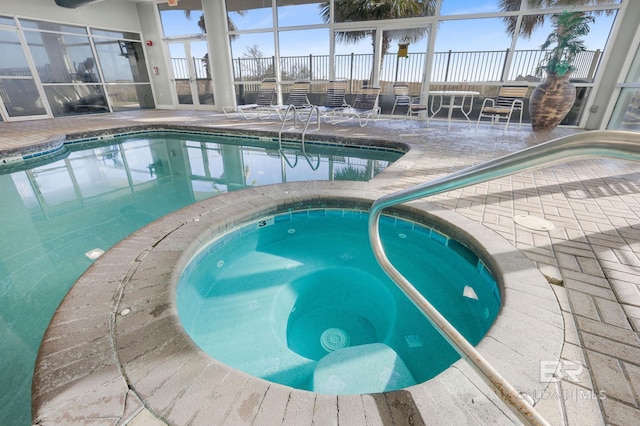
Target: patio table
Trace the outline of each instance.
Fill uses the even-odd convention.
[[[429,91],[428,93],[431,98],[432,96],[430,110],[432,119],[442,108],[448,108],[448,130],[450,130],[453,109],[459,109],[463,114],[471,126],[471,121],[469,118],[469,113],[471,112],[473,105],[473,98],[481,93],[474,91]],[[439,97],[439,103],[438,108],[434,110],[435,97]],[[449,96],[449,102],[444,105],[444,96]],[[465,103],[466,99],[469,99],[468,107],[465,111]],[[456,103],[456,98],[461,98],[460,102]]]

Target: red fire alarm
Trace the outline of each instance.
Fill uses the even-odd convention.
[[[146,43],[147,46],[152,46],[153,44],[154,43],[150,40],[147,40]]]

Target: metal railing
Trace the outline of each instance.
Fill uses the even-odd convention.
[[[544,61],[547,51],[537,50],[514,50],[510,56],[510,49],[496,51],[450,51],[434,53],[431,77],[431,82],[501,82],[506,71],[506,80],[535,80],[537,67]],[[326,80],[330,79],[329,55],[308,55],[306,56],[284,56],[280,58],[280,67],[283,81],[300,79],[317,80]],[[388,53],[383,58],[380,70],[380,81],[391,81],[421,82],[424,74],[425,53],[409,53],[406,58],[398,58],[395,53]],[[373,64],[373,54],[353,54],[335,55],[335,78],[354,80],[370,80]],[[233,58],[234,81],[259,81],[267,77],[274,77],[276,57],[272,56],[257,58]],[[601,57],[601,50],[578,52],[574,62],[576,69],[572,75],[574,79],[593,79]],[[188,78],[184,73],[185,67],[179,63],[187,60],[183,58],[174,58],[174,66],[175,78]]]
[[[525,399],[521,398],[518,393],[435,308],[399,271],[395,269],[386,256],[379,233],[379,218],[383,210],[388,207],[448,191],[541,167],[545,167],[562,162],[590,158],[610,157],[628,160],[640,161],[640,133],[617,131],[595,131],[562,137],[476,166],[470,167],[457,172],[380,198],[373,203],[369,217],[368,230],[373,252],[380,265],[389,276],[422,312],[442,335],[473,368],[524,424],[541,425],[548,424]]]
[[[308,128],[313,116],[314,112],[316,113],[317,121],[317,130],[320,131],[320,115],[319,108],[315,105],[313,105],[309,108],[305,108],[305,113],[309,113],[303,127],[302,131],[301,140],[301,146],[303,154],[307,157],[307,162],[309,160],[307,156],[305,144],[305,138]],[[290,111],[292,112],[294,123],[294,128],[297,127],[298,112],[295,105],[289,105],[286,110],[282,119],[282,122],[278,134],[278,141],[280,150],[282,150],[282,133]],[[309,163],[310,167],[311,165],[310,161]]]

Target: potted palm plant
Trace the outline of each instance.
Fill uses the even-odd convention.
[[[573,62],[577,53],[587,50],[580,37],[589,33],[589,26],[595,19],[583,12],[571,12],[565,11],[559,14],[553,15],[551,19],[553,28],[546,41],[540,46],[543,51],[555,44],[545,57],[543,64],[539,67],[538,72],[546,71],[546,79],[536,87],[531,96],[529,107],[533,130],[537,132],[550,132],[561,122],[568,113],[575,102],[576,92],[575,86],[569,81],[571,72],[575,69]]]

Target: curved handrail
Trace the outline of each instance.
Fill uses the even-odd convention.
[[[292,104],[287,107],[278,133],[278,136],[279,148],[282,149],[282,135],[283,129],[287,120],[288,115],[290,110],[293,110],[294,124],[294,128],[296,124],[296,109],[295,105]]]
[[[316,105],[312,105],[302,132],[302,150],[306,157],[305,140],[305,135],[312,118],[314,110],[316,111],[317,121],[317,129],[319,132],[320,128],[320,116],[319,109]]]
[[[291,163],[286,156],[286,155],[283,149],[279,149],[279,151],[280,156],[282,157],[292,170],[297,165],[298,161],[298,154],[295,150],[294,152],[295,156],[295,161],[292,165]]]
[[[376,259],[386,273],[423,313],[432,324],[485,381],[524,424],[543,425],[548,424],[526,400],[520,397],[518,393],[432,305],[390,263],[383,248],[379,232],[379,218],[384,208],[474,184],[517,173],[562,162],[594,157],[610,157],[628,160],[640,161],[640,133],[617,131],[593,131],[563,137],[465,169],[443,177],[379,198],[372,204],[368,226],[369,238]]]

